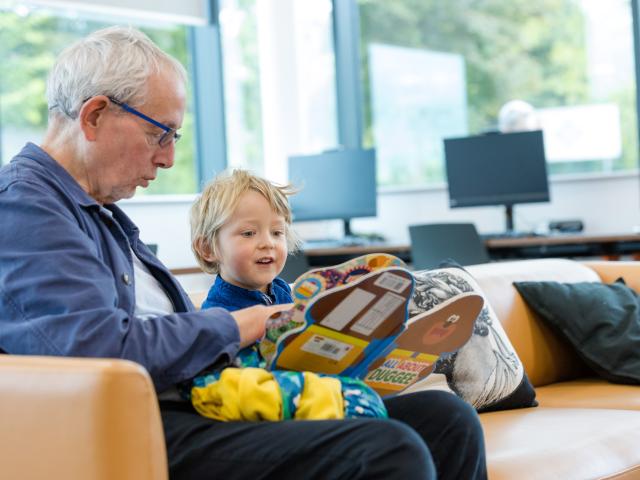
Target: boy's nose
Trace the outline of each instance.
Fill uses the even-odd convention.
[[[272,235],[268,234],[261,235],[260,244],[263,247],[273,247],[274,243],[274,239],[273,239]]]

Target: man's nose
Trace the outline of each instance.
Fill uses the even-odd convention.
[[[175,144],[172,142],[166,146],[158,149],[154,158],[154,163],[160,167],[166,169],[170,168],[174,165],[175,153]]]

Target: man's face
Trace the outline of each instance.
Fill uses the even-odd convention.
[[[173,142],[164,147],[158,146],[158,141],[164,130],[131,113],[127,112],[112,102],[108,108],[86,161],[89,194],[101,203],[112,203],[124,198],[129,198],[133,196],[137,187],[146,188],[156,177],[158,168],[169,168],[173,165],[175,149]],[[185,107],[185,88],[181,81],[170,74],[151,76],[148,82],[148,94],[145,102],[134,107],[147,116],[171,128],[179,128],[182,124]]]

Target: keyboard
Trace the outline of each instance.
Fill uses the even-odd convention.
[[[483,240],[502,239],[511,239],[520,238],[539,237],[543,235],[530,231],[508,231],[503,232],[496,232],[484,234],[480,235]]]
[[[349,247],[363,247],[375,245],[384,245],[385,242],[377,240],[372,240],[362,237],[347,237],[349,238],[329,239],[317,239],[304,241],[303,249],[325,249]]]

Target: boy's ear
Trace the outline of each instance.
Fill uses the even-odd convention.
[[[203,259],[209,262],[217,262],[217,258],[213,253],[211,246],[211,243],[204,238],[200,237],[195,239],[193,244],[194,248]]]

